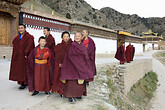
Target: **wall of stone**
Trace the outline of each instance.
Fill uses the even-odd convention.
[[[112,72],[112,76],[113,78],[117,83],[122,93],[127,94],[130,90],[133,85],[140,79],[143,78],[144,75],[149,72],[152,71],[152,59],[142,59],[144,60],[139,59],[141,60],[136,60],[128,64],[128,63],[124,65],[113,65],[111,66]]]
[[[0,59],[5,59],[3,58],[7,59],[11,59],[12,53],[12,49],[14,48],[7,46],[9,47],[4,46],[0,46]]]
[[[161,50],[165,50],[165,45],[161,45],[160,48]]]

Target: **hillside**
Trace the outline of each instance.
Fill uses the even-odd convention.
[[[163,35],[165,38],[165,17],[163,18],[142,18],[135,14],[134,15],[124,14],[117,11],[109,7],[106,7],[99,10],[92,7],[86,1],[82,0],[30,0],[39,2],[44,5],[52,9],[53,10],[55,10],[55,12],[69,19],[73,19],[84,22],[89,23],[111,29],[123,29],[128,31],[136,35],[142,35],[142,32],[147,31],[150,29],[154,31],[152,32],[158,32],[159,35]]]

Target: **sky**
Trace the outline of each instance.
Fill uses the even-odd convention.
[[[146,17],[144,18],[153,17],[165,17],[165,0],[84,0],[94,8],[96,9],[100,9],[104,7],[110,7],[122,13],[127,14],[136,14],[140,16],[141,17]]]

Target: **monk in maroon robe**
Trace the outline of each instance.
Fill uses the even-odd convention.
[[[115,55],[115,58],[120,61],[120,64],[124,64],[126,62],[125,53],[125,49],[124,44],[125,46],[124,42],[122,42],[120,47],[117,48],[117,51]]]
[[[53,74],[54,74],[54,56],[52,52],[51,52],[49,48],[45,47],[46,42],[46,38],[42,36],[39,39],[39,46],[38,46],[34,49],[33,50],[30,54],[28,58],[28,66],[29,64],[28,73],[28,87],[31,94],[31,95],[35,95],[39,93],[39,91],[45,91],[45,94],[50,94],[51,87]]]
[[[55,56],[54,48],[55,44],[55,39],[54,38],[50,33],[50,28],[46,27],[44,27],[44,31],[43,32],[46,38],[46,45],[45,46],[49,48],[52,52]]]
[[[133,53],[133,49],[131,43],[128,43],[130,44],[126,47],[126,51],[125,54],[127,63],[131,63],[130,62],[133,57],[132,58]]]
[[[83,30],[82,34],[83,32],[83,37],[84,37],[82,41],[85,46],[86,46],[87,50],[91,63],[92,70],[94,75],[96,75],[96,71],[95,58],[95,53],[96,49],[94,41],[89,37],[89,31],[87,30]],[[90,78],[92,79],[88,79],[86,80],[87,84],[88,85],[90,84],[87,82],[90,82],[94,80],[94,78]]]
[[[133,61],[135,52],[135,48],[132,44],[132,56],[130,61]]]
[[[59,93],[62,98],[63,96],[64,90],[65,84],[66,83],[64,83],[60,80],[61,72],[61,66],[62,68],[64,58],[67,50],[69,46],[72,42],[71,38],[70,40],[70,35],[69,33],[65,31],[65,32],[62,33],[61,38],[62,38],[62,42],[55,46],[55,54],[56,52],[55,57],[55,71],[53,81],[52,92],[54,92]]]
[[[15,37],[13,41],[12,40],[13,47],[13,51],[12,55],[10,71],[9,80],[16,81],[18,81],[18,84],[22,85],[18,88],[20,89],[24,89],[28,85],[27,76],[27,59],[30,53],[34,48],[35,47],[34,42],[34,37],[27,32],[26,31],[26,26],[22,24],[20,24],[19,27],[19,35]]]
[[[75,39],[75,41],[71,43],[68,49],[64,59],[63,64],[61,71],[61,79],[65,84],[64,93],[64,97],[70,98],[69,99],[70,102],[74,102],[75,100],[75,98],[80,99],[82,99],[82,95],[86,96],[87,95],[86,91],[86,87],[85,80],[89,79],[94,77],[93,71],[92,71],[90,59],[88,55],[87,50],[84,44],[81,42],[82,38],[82,34],[80,33],[75,33],[74,41]]]

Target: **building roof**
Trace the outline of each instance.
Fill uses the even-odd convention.
[[[22,4],[26,1],[28,0],[1,0],[3,1],[17,5],[21,5]]]
[[[148,32],[143,32],[143,37],[141,38],[152,38],[165,39],[161,36],[158,36],[158,33],[156,33],[152,32],[152,30],[150,28]]]
[[[111,32],[117,34],[123,34],[130,37],[141,39],[142,37],[134,35],[133,35],[130,33],[125,31],[121,31],[115,30],[110,29],[99,26],[94,25],[89,23],[86,23],[71,19],[68,19],[64,17],[55,16],[50,14],[43,13],[38,11],[31,10],[26,8],[21,8],[21,12],[23,12],[35,15],[40,16],[47,18],[53,19],[63,22],[68,23],[72,25],[80,25],[93,28],[108,32]],[[121,33],[118,33],[119,32]]]

